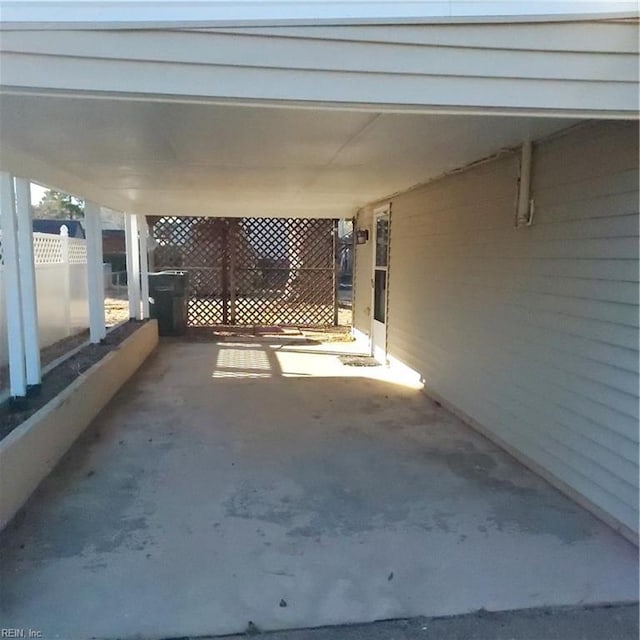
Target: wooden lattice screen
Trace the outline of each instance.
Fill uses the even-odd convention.
[[[154,270],[179,269],[189,273],[188,322],[190,326],[237,325],[334,325],[336,314],[335,281],[335,226],[333,220],[319,219],[164,217],[159,218],[149,217],[149,222],[156,244],[153,255]]]

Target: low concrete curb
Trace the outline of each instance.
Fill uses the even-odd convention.
[[[4,438],[0,443],[0,530],[8,523],[40,483],[50,472],[76,439],[155,348],[158,342],[157,321],[151,320],[143,325],[112,351],[75,380],[59,394]]]
[[[259,636],[265,640],[389,640],[395,638],[399,640],[523,640],[632,640],[638,639],[638,604],[615,604],[589,607],[553,607],[491,612],[484,610],[468,614],[435,618],[417,618],[309,629],[269,632]],[[222,636],[229,640],[246,638],[248,634]],[[203,637],[198,640],[213,640],[213,637]]]

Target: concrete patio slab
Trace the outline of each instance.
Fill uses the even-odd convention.
[[[419,616],[441,616],[484,610],[637,601],[637,549],[481,436],[384,367],[351,367],[341,364],[336,354],[352,345],[309,346],[286,340],[271,345],[260,341],[212,343],[165,342],[67,454],[12,525],[2,533],[2,626],[42,630],[43,638],[166,638],[242,632],[251,622],[265,631]]]

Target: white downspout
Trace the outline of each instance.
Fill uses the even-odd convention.
[[[532,204],[530,196],[531,188],[532,152],[532,142],[528,140],[522,143],[521,153],[520,172],[517,207],[516,222],[516,227],[530,226],[532,222]]]

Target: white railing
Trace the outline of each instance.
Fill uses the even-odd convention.
[[[63,338],[79,332],[87,328],[89,323],[88,308],[86,240],[34,232],[33,236],[38,312],[39,338],[41,348],[52,344]],[[2,252],[2,236],[0,230],[0,366],[7,362],[7,335],[5,311]]]

